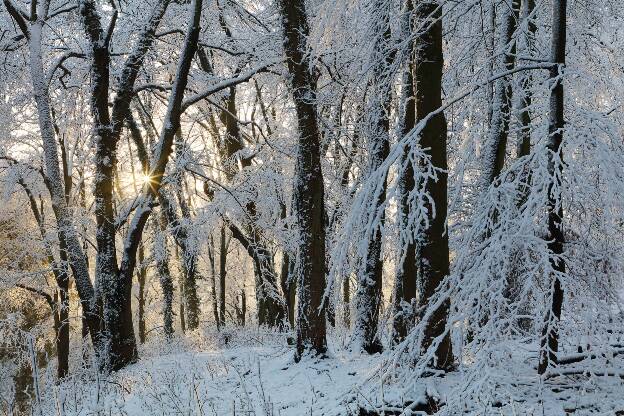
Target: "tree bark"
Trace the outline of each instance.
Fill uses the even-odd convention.
[[[217,295],[216,280],[216,266],[215,249],[214,242],[212,234],[209,239],[208,256],[210,265],[211,279],[211,288],[212,306],[214,319],[218,329],[221,329],[221,324],[219,312],[219,303]]]
[[[169,255],[166,232],[167,224],[166,216],[161,210],[158,220],[158,226],[154,227],[157,231],[154,239],[152,252],[156,263],[156,268],[160,283],[163,296],[163,309],[162,307],[164,334],[168,339],[172,337],[174,333],[173,304],[174,296],[174,287],[169,266]]]
[[[545,373],[549,366],[556,363],[559,343],[559,333],[558,328],[564,295],[559,277],[565,273],[565,264],[562,258],[565,240],[563,230],[563,210],[561,198],[561,180],[563,172],[563,163],[562,146],[564,123],[564,88],[562,79],[566,55],[566,22],[567,0],[554,0],[553,5],[553,27],[551,49],[551,62],[557,64],[550,69],[550,84],[551,92],[550,99],[549,136],[547,144],[548,160],[548,172],[552,181],[548,190],[548,248],[550,252],[550,265],[553,272],[547,277],[551,280],[550,297],[550,304],[545,316],[540,347],[540,355],[538,369],[540,375]]]
[[[385,74],[394,60],[390,42],[390,2],[381,0],[374,2],[371,6],[372,33],[375,38],[372,55],[373,67],[372,85],[369,89],[369,107],[367,114],[369,120],[367,128],[369,134],[370,152],[369,172],[375,172],[387,157],[389,152],[389,123],[390,101],[392,95],[391,88],[393,81],[392,77]],[[382,292],[383,265],[382,252],[382,230],[386,214],[382,214],[380,224],[376,226],[370,235],[364,260],[364,270],[358,275],[358,286],[355,298],[355,317],[354,338],[357,348],[372,354],[382,352],[382,346],[378,334],[378,321]],[[386,200],[386,177],[384,177],[381,192],[377,195],[374,210],[379,210]]]
[[[226,267],[227,257],[227,245],[225,233],[225,226],[222,226],[220,230],[220,239],[219,284],[219,323],[221,326],[225,326],[226,298],[225,294],[226,290],[226,277],[227,271]]]
[[[518,117],[521,125],[520,127],[517,153],[517,157],[529,156],[531,149],[531,111],[532,97],[530,89],[532,82],[531,72],[527,71],[521,75],[520,87],[521,85],[519,104],[520,108]],[[531,54],[533,51],[537,29],[532,16],[535,6],[535,0],[524,0],[522,5],[523,11],[523,17],[527,22],[527,31],[526,35],[527,41],[527,54]]]
[[[438,169],[437,180],[427,179],[424,190],[431,196],[434,206],[429,207],[429,226],[425,232],[420,251],[420,273],[422,277],[422,289],[421,304],[425,307],[449,272],[449,251],[447,227],[448,190],[447,135],[446,119],[443,113],[439,112],[429,120],[420,135],[420,144],[422,149],[428,149],[432,164]],[[415,3],[416,22],[422,27],[414,42],[417,48],[414,75],[417,123],[430,113],[442,107],[442,75],[444,63],[442,45],[442,4],[437,1],[419,1]],[[422,349],[428,349],[437,337],[442,336],[445,331],[450,301],[446,302],[435,310],[426,324]],[[436,348],[433,366],[442,369],[450,369],[454,361],[450,336],[446,334]]]
[[[502,171],[505,161],[511,113],[512,95],[511,76],[498,78],[495,82],[494,87],[489,134],[483,150],[484,158],[484,187],[486,188],[495,181]],[[497,37],[496,54],[501,56],[494,65],[494,69],[502,71],[509,71],[513,69],[515,62],[516,41],[512,38],[516,30],[519,10],[519,0],[512,0],[512,4],[502,3],[501,23]]]
[[[299,132],[295,171],[294,208],[299,235],[297,250],[297,264],[295,272],[297,277],[297,290],[299,297],[297,316],[297,336],[295,360],[299,361],[304,353],[322,355],[327,351],[325,309],[323,305],[323,297],[325,289],[325,243],[324,186],[321,165],[321,152],[316,103],[316,81],[309,53],[305,53],[309,29],[304,0],[279,0],[279,7],[284,35],[284,43],[290,76],[289,81],[294,100]]]
[[[400,238],[401,251],[395,277],[393,296],[393,333],[392,338],[394,343],[399,343],[405,338],[414,320],[413,312],[413,306],[416,297],[418,264],[416,256],[417,250],[415,236],[407,235]],[[400,127],[401,136],[404,136],[415,127],[416,113],[414,83],[413,73],[414,67],[413,59],[415,55],[411,51],[406,61],[403,76],[403,89],[401,99],[403,108],[401,116]],[[413,163],[409,158],[409,152],[406,148],[401,160],[401,169],[399,173],[398,184],[400,198],[398,210],[401,233],[408,228],[409,217],[410,213],[409,194],[415,188],[414,169]],[[413,11],[413,0],[406,0],[404,7],[405,12],[404,33],[411,38],[412,34],[411,23]],[[411,43],[408,49],[413,49]]]
[[[137,281],[139,286],[138,291],[138,319],[139,341],[141,344],[145,343],[146,337],[145,312],[145,292],[146,270],[144,264],[144,247],[142,243],[139,247],[138,255],[138,259],[140,266],[137,272]]]

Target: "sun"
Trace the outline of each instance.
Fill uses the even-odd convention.
[[[149,175],[142,175],[142,181],[144,184],[153,182],[152,181],[152,177]]]

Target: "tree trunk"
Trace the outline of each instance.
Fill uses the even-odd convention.
[[[297,343],[295,360],[299,361],[304,353],[323,355],[327,351],[325,309],[322,304],[325,287],[325,243],[324,186],[321,168],[321,152],[316,103],[316,81],[309,54],[305,53],[307,48],[306,41],[309,30],[304,0],[279,0],[279,7],[284,35],[284,43],[290,76],[289,81],[294,100],[297,117],[299,137],[295,169],[295,184],[293,203],[299,235],[297,251],[297,291],[299,295],[297,318]]]
[[[69,319],[69,277],[67,273],[66,262],[66,256],[62,255],[65,259],[61,259],[63,265],[63,269],[59,275],[58,284],[58,300],[56,305],[57,311],[52,311],[58,315],[58,329],[56,333],[56,342],[58,366],[57,371],[58,379],[60,380],[66,377],[69,373],[70,330]]]
[[[226,288],[226,277],[227,245],[225,233],[225,226],[222,226],[220,233],[220,240],[219,283],[219,323],[221,326],[225,326],[226,298],[225,294]]]
[[[241,290],[241,303],[240,310],[238,316],[238,322],[241,327],[245,327],[246,317],[247,308],[246,305],[246,296],[244,288],[242,289]]]
[[[416,297],[418,265],[416,255],[417,248],[414,234],[400,237],[401,254],[396,271],[393,296],[393,333],[392,338],[394,343],[400,343],[408,333],[414,318],[413,313],[413,305]],[[400,198],[398,210],[401,234],[408,230],[408,225],[410,212],[409,197],[415,186],[413,162],[409,160],[409,152],[406,148],[401,161],[401,169],[399,173],[398,184]],[[416,111],[414,92],[413,63],[413,53],[409,54],[403,76],[402,107],[400,126],[401,137],[405,135],[415,127]],[[411,38],[412,31],[410,25],[413,12],[413,5],[412,0],[405,0],[404,33]]]
[[[561,181],[563,170],[562,144],[564,124],[564,90],[562,74],[565,65],[566,33],[566,18],[567,0],[554,0],[553,5],[553,28],[551,50],[551,62],[557,64],[550,69],[550,84],[551,92],[550,99],[549,138],[547,143],[548,161],[548,172],[552,181],[548,190],[548,247],[551,257],[550,263],[553,273],[548,277],[551,281],[550,298],[550,304],[545,317],[540,347],[540,356],[538,370],[539,375],[544,374],[549,366],[557,362],[559,335],[558,327],[564,295],[559,276],[565,273],[565,263],[561,257],[565,242],[562,223],[563,211],[561,200]]]
[[[212,306],[215,323],[219,330],[221,326],[219,311],[216,284],[215,250],[214,241],[211,234],[209,239],[208,256],[210,265],[211,283],[211,288]]]
[[[283,293],[286,301],[286,305],[288,321],[292,329],[294,328],[295,322],[295,312],[296,288],[295,284],[292,278],[291,270],[293,265],[288,252],[284,251],[282,259],[280,279]]]
[[[512,95],[511,76],[498,78],[495,82],[494,87],[489,135],[483,149],[484,159],[484,189],[491,185],[502,171],[505,161],[511,113]],[[501,16],[502,21],[499,27],[498,40],[495,53],[500,56],[494,66],[495,70],[508,71],[513,69],[515,61],[516,41],[511,38],[516,31],[519,8],[519,0],[512,0],[512,4],[503,3]]]
[[[137,272],[137,279],[139,287],[138,290],[138,320],[139,340],[141,344],[145,343],[146,337],[145,312],[145,289],[146,271],[144,263],[144,248],[142,243],[139,247],[138,255],[138,259],[140,266]]]
[[[527,71],[521,75],[520,87],[519,112],[520,127],[517,154],[518,157],[529,156],[531,148],[531,114],[530,109],[532,102],[532,97],[530,89],[532,82],[531,71]],[[533,52],[537,27],[533,21],[532,14],[535,8],[535,0],[523,0],[523,17],[527,22],[526,44],[527,49],[526,52],[529,56]]]
[[[442,281],[449,274],[449,251],[447,227],[448,190],[447,157],[447,128],[444,114],[440,112],[430,119],[421,132],[420,143],[422,149],[428,149],[432,164],[438,169],[438,180],[428,179],[425,185],[426,192],[431,196],[434,206],[429,208],[429,226],[424,234],[420,250],[420,272],[422,280],[422,289],[421,304],[426,307]],[[416,20],[423,28],[414,41],[417,51],[414,74],[417,122],[442,106],[442,78],[443,66],[442,33],[442,5],[437,1],[417,1],[415,9]],[[441,336],[445,332],[450,301],[447,301],[435,310],[426,324],[422,349],[428,349],[437,337]],[[450,369],[454,361],[450,337],[448,333],[437,346],[433,366],[442,369]]]
[[[85,256],[80,243],[79,236],[72,219],[72,213],[67,203],[64,187],[64,181],[59,166],[59,159],[54,129],[51,116],[52,112],[47,89],[42,53],[42,33],[44,26],[44,18],[48,10],[40,10],[44,5],[39,5],[39,9],[34,21],[26,21],[23,15],[17,10],[12,7],[13,3],[5,0],[4,4],[28,41],[30,64],[30,71],[38,117],[39,128],[43,143],[43,151],[46,185],[50,193],[52,206],[59,232],[59,240],[65,241],[67,257],[74,277],[79,295],[85,321],[88,326],[96,354],[101,357],[104,353],[100,337],[100,322],[97,314],[94,288],[91,282]]]
[[[174,288],[169,266],[169,255],[167,245],[166,229],[167,225],[166,215],[161,211],[156,229],[155,237],[153,243],[153,255],[155,259],[156,268],[163,294],[163,321],[164,333],[167,338],[171,338],[174,333],[173,312],[173,308]]]
[[[178,278],[178,287],[180,295],[179,298],[179,307],[178,311],[180,319],[180,325],[182,333],[186,333],[186,313],[185,309],[186,301],[183,295],[184,291],[185,291],[184,286],[184,279],[183,277],[184,273]],[[178,244],[175,247],[175,253],[178,264],[182,264],[182,261],[180,257]]]
[[[390,43],[390,2],[381,0],[371,4],[371,9],[372,32],[376,39],[373,48],[372,58],[373,64],[373,75],[372,84],[369,90],[369,109],[367,113],[369,120],[367,128],[369,133],[370,151],[369,172],[375,172],[387,157],[389,152],[389,117],[392,81],[392,76],[385,75],[394,59]],[[370,354],[381,352],[382,348],[381,342],[378,336],[378,321],[382,292],[383,263],[382,254],[382,230],[386,214],[382,214],[380,224],[373,229],[370,235],[364,260],[364,269],[358,277],[358,286],[355,299],[355,319],[354,338],[356,348],[363,350]],[[379,210],[386,198],[386,177],[380,193],[376,197],[375,211]]]
[[[198,273],[197,266],[197,254],[191,241],[188,225],[191,221],[191,210],[189,205],[183,195],[182,187],[183,183],[182,178],[183,173],[178,172],[176,180],[177,188],[176,194],[184,222],[182,225],[175,217],[173,225],[176,236],[176,241],[182,249],[183,265],[184,293],[187,317],[187,323],[188,329],[193,330],[199,326],[200,304],[197,292],[197,284],[196,282]],[[183,145],[181,131],[177,130],[175,143],[176,155],[178,159],[182,158]],[[182,235],[179,231],[183,231]]]

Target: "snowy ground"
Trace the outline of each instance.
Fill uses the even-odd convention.
[[[203,352],[189,351],[195,346],[180,342],[176,348],[143,357],[139,363],[117,373],[106,380],[94,379],[89,383],[84,383],[84,378],[76,377],[59,388],[49,388],[44,399],[44,414],[53,411],[57,414],[70,415],[250,415],[339,415],[358,414],[358,402],[369,400],[357,388],[366,381],[382,361],[379,355],[371,357],[344,351],[330,353],[327,359],[305,359],[295,365],[293,358],[293,347],[288,345],[283,337],[265,336],[256,344],[258,339],[245,343],[233,341],[224,346],[222,339]]]
[[[383,364],[383,355],[370,356],[353,353],[337,345],[332,346],[327,359],[305,359],[296,365],[293,361],[293,347],[288,345],[284,335],[231,332],[226,343],[223,335],[213,335],[175,341],[171,347],[162,343],[153,343],[143,348],[141,361],[105,379],[99,378],[92,372],[77,374],[61,386],[42,386],[42,415],[84,416],[91,415],[127,415],[131,416],[172,415],[206,416],[211,415],[303,416],[308,415],[344,416],[376,413],[360,413],[360,408],[373,409],[379,414],[402,414],[397,407],[416,397],[422,398],[424,391],[437,396],[448,405],[441,408],[441,414],[484,415],[624,415],[616,412],[624,409],[624,390],[621,378],[574,376],[541,381],[528,365],[523,371],[517,362],[510,361],[505,370],[484,378],[489,385],[481,386],[471,385],[475,392],[474,400],[453,400],[459,394],[467,393],[462,386],[469,374],[462,370],[444,378],[433,378],[417,382],[409,397],[405,397],[406,385],[383,385],[377,371]],[[404,411],[407,416],[423,413]]]

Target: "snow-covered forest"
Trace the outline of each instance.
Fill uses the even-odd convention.
[[[611,0],[0,0],[0,415],[198,415],[624,415],[624,1]]]

